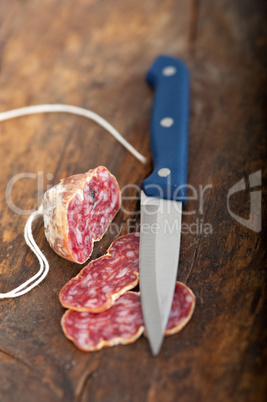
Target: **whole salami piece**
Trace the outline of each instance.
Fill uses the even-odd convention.
[[[140,337],[145,330],[141,306],[141,302],[139,293],[127,292],[116,301],[112,307],[102,313],[96,314],[88,312],[80,312],[72,310],[68,310],[62,317],[61,323],[65,336],[72,341],[80,350],[89,351],[95,351],[104,347],[113,346],[119,344],[126,344],[131,343]],[[193,293],[187,286],[180,282],[176,282],[175,290],[171,312],[165,333],[165,335],[171,335],[180,331],[189,321],[193,313],[195,305],[195,297]]]
[[[64,179],[57,185],[50,189],[44,194],[43,201],[43,207],[45,235],[52,249],[62,257],[71,261],[82,264],[90,257],[93,249],[93,243],[101,239],[105,233],[110,223],[118,211],[120,207],[121,200],[119,186],[114,176],[104,167],[100,167],[90,170],[87,173],[74,175]]]
[[[109,248],[107,254],[97,259],[92,261],[85,267],[81,271],[76,277],[72,279],[64,286],[59,295],[60,302],[64,307],[79,311],[88,311],[93,313],[97,313],[105,310],[113,305],[115,300],[119,298],[120,295],[133,288],[138,284],[139,278],[139,233],[132,233],[120,237],[113,242]]]

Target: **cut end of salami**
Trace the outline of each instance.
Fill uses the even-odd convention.
[[[104,167],[101,166],[86,173],[72,176],[62,180],[59,184],[50,189],[44,194],[43,203],[45,235],[52,249],[62,257],[71,261],[82,264],[90,257],[93,249],[93,242],[101,239],[105,233],[110,223],[120,208],[121,200],[119,186],[114,176]]]
[[[101,312],[111,307],[119,296],[128,290],[133,288],[138,284],[139,278],[139,233],[134,233],[122,236],[114,241],[109,248],[107,254],[97,259],[92,261],[85,267],[81,271],[76,277],[72,279],[64,286],[59,295],[60,302],[64,307],[79,311],[88,311],[94,313]]]
[[[104,347],[132,343],[141,336],[145,329],[142,313],[140,295],[133,292],[125,292],[114,304],[111,308],[101,313],[95,314],[88,312],[80,312],[72,310],[67,311],[62,318],[61,323],[65,336],[72,341],[80,350],[87,351],[95,351]],[[195,297],[193,293],[187,286],[180,282],[177,282],[171,311],[165,335],[171,335],[180,331],[189,321],[193,313],[195,305]]]

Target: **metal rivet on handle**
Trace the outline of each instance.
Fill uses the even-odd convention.
[[[172,126],[174,122],[174,120],[173,119],[169,117],[167,117],[163,118],[160,122],[160,125],[163,127],[167,127],[167,128]]]
[[[176,67],[172,66],[168,66],[166,67],[162,70],[162,74],[165,76],[171,76],[175,74],[176,74],[177,70],[176,71]]]
[[[171,172],[172,171],[168,168],[162,168],[158,171],[158,175],[161,177],[167,177]]]

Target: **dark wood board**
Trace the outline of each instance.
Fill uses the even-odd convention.
[[[183,222],[195,232],[197,222],[212,225],[211,233],[183,233],[178,278],[189,286],[196,294],[196,309],[191,321],[179,334],[165,339],[160,355],[153,359],[146,339],[142,338],[132,345],[109,348],[93,353],[80,352],[65,338],[60,326],[60,319],[64,311],[58,300],[58,294],[63,285],[79,271],[80,267],[57,256],[50,248],[44,236],[41,218],[34,226],[34,236],[50,262],[50,272],[43,283],[23,297],[0,301],[0,401],[42,402],[127,401],[169,402],[232,401],[264,402],[267,390],[266,379],[266,236],[264,241],[266,214],[262,204],[262,230],[258,233],[238,223],[230,214],[227,207],[227,195],[230,188],[244,178],[248,189],[231,196],[230,208],[237,215],[249,219],[250,197],[248,182],[249,175],[261,170],[262,181],[266,176],[266,128],[264,115],[266,80],[266,5],[265,1],[195,0],[128,0],[63,0],[10,0],[0,2],[0,111],[29,105],[51,103],[71,104],[91,109],[106,118],[148,159],[147,165],[142,165],[102,129],[84,118],[61,114],[28,116],[0,123],[0,156],[2,166],[0,180],[1,292],[7,291],[28,278],[38,268],[38,263],[24,243],[23,228],[28,216],[14,213],[7,204],[5,197],[6,186],[11,178],[23,172],[44,174],[44,186],[55,184],[62,178],[104,164],[117,178],[121,187],[131,183],[139,186],[152,169],[148,133],[153,94],[144,81],[145,74],[157,55],[163,53],[181,57],[188,65],[191,76],[191,96],[189,173],[188,182],[199,191],[200,186],[210,185],[204,195],[202,204],[197,200],[188,200],[186,211],[197,211],[183,216]],[[38,202],[37,180],[19,179],[14,185],[12,195],[14,203],[21,209],[36,209]],[[114,220],[123,233],[138,227],[138,215],[132,216],[130,211],[138,211],[138,201],[125,199],[123,206],[129,211],[120,211]],[[116,231],[110,230],[94,248],[93,258],[100,256],[117,236]],[[262,186],[252,190],[263,191]]]

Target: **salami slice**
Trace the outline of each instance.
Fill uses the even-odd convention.
[[[189,321],[194,311],[195,305],[195,296],[191,289],[184,284],[180,282],[176,282],[175,290],[170,314],[165,332],[165,336],[171,335],[176,333],[180,331]]]
[[[91,255],[94,241],[100,240],[106,231],[111,221],[119,210],[121,201],[118,184],[114,176],[104,167],[100,167],[88,171],[87,173],[74,175],[62,180],[59,184],[50,189],[44,194],[43,201],[43,207],[45,234],[48,241],[53,250],[62,257],[80,264],[84,263]]]
[[[125,344],[133,342],[140,337],[144,329],[140,300],[138,293],[128,292],[120,297],[112,307],[104,312],[97,314],[86,312],[79,312],[72,310],[68,310],[64,315],[62,319],[62,327],[66,337],[72,340],[80,350],[93,351],[98,350],[104,347],[120,344]]]
[[[145,330],[144,325],[141,307],[141,301],[138,293],[131,292],[127,292],[119,298],[110,309],[98,314],[94,314],[89,312],[80,312],[72,310],[68,310],[62,317],[61,323],[65,336],[72,341],[80,350],[89,351],[95,351],[104,347],[113,346],[119,344],[126,344],[131,343],[138,339]],[[187,323],[190,319],[193,313],[195,304],[195,297],[192,291],[184,284],[177,282],[171,311],[165,335],[171,335],[180,331]]]
[[[112,306],[114,302],[122,294],[136,286],[139,280],[139,233],[134,233],[122,236],[114,241],[109,248],[107,254],[97,259],[90,262],[76,277],[72,279],[64,286],[59,295],[60,301],[64,307],[79,311],[88,311],[94,313],[102,312]]]

